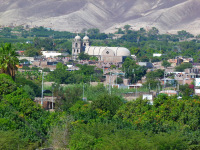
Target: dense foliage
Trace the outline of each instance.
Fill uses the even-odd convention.
[[[104,109],[109,105],[106,104],[107,102],[102,99],[102,104],[94,107],[95,103],[90,104],[78,103],[71,108],[72,113],[75,117],[76,121],[72,123],[73,133],[69,144],[71,149],[141,149],[180,149],[180,150],[189,148],[194,149],[198,149],[199,141],[200,143],[198,128],[199,130],[199,107],[200,101],[199,99],[181,100],[177,100],[176,97],[169,97],[165,95],[161,95],[154,100],[154,105],[152,105],[147,101],[139,99],[133,102],[129,102],[122,105],[122,107],[118,108],[114,116],[113,116],[108,109]],[[106,107],[102,107],[104,103]],[[95,113],[95,116],[91,115]],[[133,148],[132,146],[136,146]]]
[[[164,76],[164,70],[158,69],[147,73],[146,76],[146,83],[144,83],[143,87],[144,85],[144,87],[149,89],[150,90],[154,89],[158,89],[160,88],[161,90],[161,85],[160,81]]]
[[[95,67],[94,66],[84,65],[77,65],[79,68],[79,70],[70,72],[65,69],[67,69],[66,66],[61,64],[62,67],[58,67],[58,63],[55,70],[49,73],[46,78],[49,81],[53,81],[60,84],[69,84],[78,83],[76,84],[83,83],[81,82],[87,83],[91,81],[100,81],[102,77],[102,72],[100,69],[97,74],[95,71]],[[100,70],[100,74],[99,72]]]
[[[29,149],[35,148],[47,140],[48,135],[48,131],[50,128],[59,118],[57,118],[55,113],[50,113],[44,110],[38,105],[35,104],[30,98],[29,94],[21,87],[19,87],[15,90],[16,85],[13,80],[6,75],[0,75],[5,78],[5,82],[1,80],[1,89],[7,89],[6,93],[4,92],[0,100],[0,133],[1,131],[0,141],[1,149],[16,149],[17,146],[20,149],[26,149],[31,148]]]
[[[166,68],[171,66],[171,65],[168,61],[164,60],[162,63],[162,66]]]
[[[16,65],[20,64],[19,63],[19,61],[17,57],[18,56],[14,49],[13,49],[11,44],[5,43],[7,44],[1,45],[0,50],[0,73],[4,73],[10,75],[14,80],[15,76],[15,73],[17,69]]]
[[[19,84],[14,82],[11,77],[1,74],[6,80],[0,84],[3,90],[5,83],[9,91],[3,95],[0,101],[0,131],[1,135],[0,140],[1,149],[15,149],[17,145],[21,149],[34,149],[40,147],[43,143],[45,147],[52,146],[56,148],[85,149],[153,149],[167,150],[170,149],[198,149],[200,142],[199,135],[200,137],[199,129],[200,101],[199,97],[190,97],[190,87],[180,87],[181,92],[185,94],[181,100],[176,97],[169,97],[165,95],[160,95],[155,99],[153,104],[146,100],[138,99],[136,101],[128,102],[121,98],[120,91],[116,89],[112,89],[111,95],[103,85],[93,87],[87,84],[74,85],[62,87],[57,84],[54,85],[54,96],[58,97],[56,104],[56,112],[49,112],[42,109],[32,101],[27,91],[27,85],[31,86],[31,82],[26,82],[20,87],[16,88]],[[148,73],[147,78],[159,78],[163,76],[161,71]],[[87,97],[87,101],[82,100],[83,97]],[[58,64],[58,69],[63,69]],[[8,86],[5,82],[9,82]],[[87,74],[87,71],[82,73]]]
[[[126,75],[125,76],[130,79],[131,84],[132,83],[135,83],[140,80],[141,80],[142,77],[146,74],[147,68],[139,66],[140,65],[137,65],[135,61],[128,57],[127,57],[122,66],[122,68]]]
[[[13,81],[11,77],[5,74],[0,74],[0,96],[7,95],[5,94],[10,94],[12,92],[16,89],[16,83]]]
[[[185,63],[181,64],[174,69],[179,72],[183,72],[184,70],[188,68],[192,68],[192,64],[190,63]]]

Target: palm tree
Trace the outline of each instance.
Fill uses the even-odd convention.
[[[3,45],[1,45],[0,50],[0,73],[4,73],[10,75],[14,80],[15,76],[15,73],[17,69],[17,67],[16,65],[20,64],[19,63],[19,61],[17,57],[18,55],[12,47],[12,45],[7,43]]]

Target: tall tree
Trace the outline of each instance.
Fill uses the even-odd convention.
[[[7,44],[1,45],[0,50],[0,73],[4,73],[10,75],[14,80],[15,76],[15,73],[17,69],[17,68],[16,64],[17,66],[19,63],[19,61],[17,57],[18,55],[12,47],[13,46],[9,43],[5,43]]]
[[[80,60],[89,60],[90,58],[90,56],[89,55],[84,53],[85,52],[81,52],[78,56]]]
[[[131,26],[129,25],[125,25],[124,28],[127,35],[129,29],[130,29]]]
[[[171,64],[167,61],[165,59],[162,63],[162,67],[163,66],[166,68],[171,66]]]

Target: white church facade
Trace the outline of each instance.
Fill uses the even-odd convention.
[[[94,46],[90,46],[89,37],[87,36],[86,35],[83,39],[83,41],[80,36],[77,35],[74,39],[73,43],[72,44],[72,54],[73,58],[77,58],[80,53],[83,52],[88,55],[97,57],[100,60],[98,61],[107,62],[118,63],[123,62],[126,57],[131,56],[131,55],[130,51],[126,48],[122,47],[108,47]]]

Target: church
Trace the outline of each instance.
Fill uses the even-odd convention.
[[[131,56],[131,55],[130,51],[126,48],[122,47],[108,47],[94,46],[90,46],[89,37],[87,36],[84,37],[82,41],[81,37],[78,34],[74,39],[72,43],[72,54],[73,58],[77,58],[79,54],[79,53],[84,52],[84,53],[90,55],[88,56],[93,56],[97,57],[99,61],[105,62],[110,63],[108,62],[115,63],[120,63],[124,61],[126,57]]]

